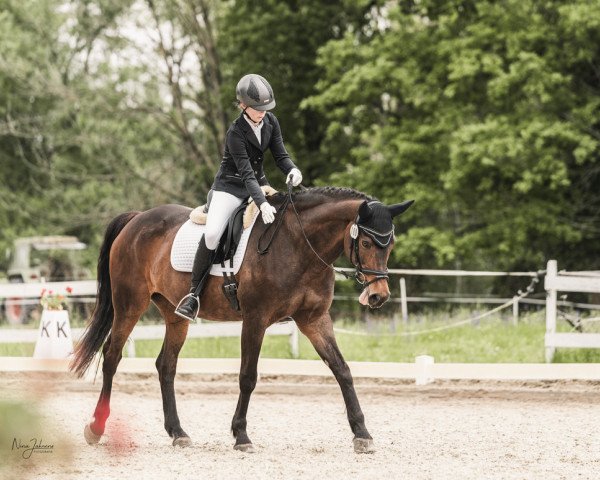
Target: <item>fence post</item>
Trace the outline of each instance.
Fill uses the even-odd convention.
[[[415,380],[416,385],[426,385],[434,381],[433,373],[434,357],[427,355],[418,355],[415,360],[415,367],[416,371]]]
[[[512,307],[513,315],[513,325],[516,326],[518,325],[519,311],[519,297],[517,296],[513,296],[513,303]]]
[[[290,344],[291,353],[293,358],[299,358],[299,346],[298,341],[299,337],[298,332],[298,328],[294,320],[291,323],[291,331],[289,340]]]
[[[401,306],[402,318],[404,323],[407,324],[408,322],[407,295],[406,292],[406,285],[405,278],[401,276],[400,281],[401,304]]]
[[[128,357],[130,358],[135,358],[136,356],[135,342],[133,338],[129,336],[126,342],[127,343],[127,347]]]
[[[557,290],[553,288],[549,289],[546,287],[547,294],[546,295],[546,326],[545,349],[545,359],[547,363],[551,363],[555,352],[555,348],[552,343],[549,345],[549,335],[551,340],[556,331],[557,295]],[[557,260],[550,260],[547,262],[546,283],[550,278],[554,279],[557,275]]]

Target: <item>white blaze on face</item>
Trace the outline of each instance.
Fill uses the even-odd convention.
[[[365,287],[362,292],[359,298],[359,302],[363,305],[368,305],[368,298],[369,296],[368,287]]]

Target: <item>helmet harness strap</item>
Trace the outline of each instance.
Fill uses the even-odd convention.
[[[242,110],[244,115],[251,121],[253,125],[257,126],[261,123],[259,122],[255,122],[246,111],[249,107],[247,106]]]

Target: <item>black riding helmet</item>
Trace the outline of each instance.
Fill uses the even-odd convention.
[[[266,79],[260,75],[256,74],[247,74],[240,79],[236,88],[236,96],[238,101],[255,110],[262,111],[267,111],[274,108],[276,104],[272,88]]]

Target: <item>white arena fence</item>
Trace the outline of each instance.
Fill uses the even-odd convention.
[[[556,321],[557,305],[583,309],[600,309],[600,305],[585,303],[577,303],[557,300],[557,291],[600,292],[600,272],[565,272],[557,273],[556,261],[552,260],[548,264],[545,287],[547,294],[546,300],[525,298],[529,292],[521,292],[511,298],[456,297],[450,298],[426,297],[408,297],[404,276],[418,275],[422,276],[485,277],[522,277],[533,279],[546,272],[516,272],[412,269],[390,269],[389,274],[400,276],[399,281],[401,296],[389,300],[401,305],[403,321],[408,321],[408,303],[437,302],[482,304],[500,305],[476,318],[482,318],[506,308],[512,308],[513,322],[518,322],[519,304],[546,305],[547,320],[546,347],[546,360],[551,363],[556,347],[565,347],[596,348],[600,347],[600,334],[564,333],[556,333]],[[70,296],[95,300],[97,288],[96,280],[83,281],[18,284],[0,284],[0,298],[18,298],[25,304],[39,302],[42,289],[64,292],[68,286],[71,290]],[[241,322],[203,322],[190,326],[188,338],[225,337],[241,335]],[[137,325],[133,331],[128,343],[128,353],[130,357],[135,356],[135,340],[164,339],[164,325]],[[296,359],[298,355],[298,331],[294,321],[272,325],[267,331],[268,335],[289,335],[291,354]],[[0,343],[36,342],[37,329],[0,329]],[[441,328],[446,329],[474,321],[473,317]],[[72,333],[75,341],[82,333],[83,329],[73,328]],[[338,300],[357,299],[349,296],[334,296]],[[344,333],[369,335],[369,332],[344,331]],[[340,269],[350,272],[354,269]]]
[[[545,288],[547,292],[546,309],[545,354],[547,363],[551,363],[557,347],[578,348],[600,348],[600,333],[566,332],[556,332],[557,307],[559,303],[557,300],[558,292],[577,292],[600,293],[600,271],[588,272],[580,271],[576,272],[558,271],[557,260],[550,260],[547,265],[547,270],[545,280]]]
[[[191,324],[188,330],[187,338],[241,337],[241,322],[213,322],[203,323]],[[135,342],[139,340],[163,340],[165,333],[165,325],[137,325],[128,340],[127,345],[128,357],[136,357]],[[270,326],[267,330],[266,335],[283,335],[289,337],[291,355],[295,358],[299,357],[298,330],[294,322],[290,322],[280,323]],[[0,329],[0,343],[35,343],[38,337],[38,329]],[[83,334],[85,328],[71,328],[72,340],[77,341]]]
[[[26,301],[33,299],[38,303],[43,289],[55,292],[64,293],[67,288],[71,289],[70,297],[93,295],[94,300],[97,292],[97,284],[95,280],[85,281],[5,284],[0,285],[0,298],[20,298]],[[197,324],[191,324],[189,328],[187,338],[236,337],[241,336],[241,322],[201,322]],[[135,340],[141,340],[164,339],[165,325],[136,325],[127,343],[129,357],[135,357]],[[267,329],[266,335],[285,335],[289,337],[291,355],[295,358],[299,356],[298,331],[294,322],[290,321],[273,325]],[[0,329],[0,343],[24,343],[35,342],[38,334],[37,329],[22,329]],[[73,340],[79,339],[83,332],[84,328],[71,328]]]

